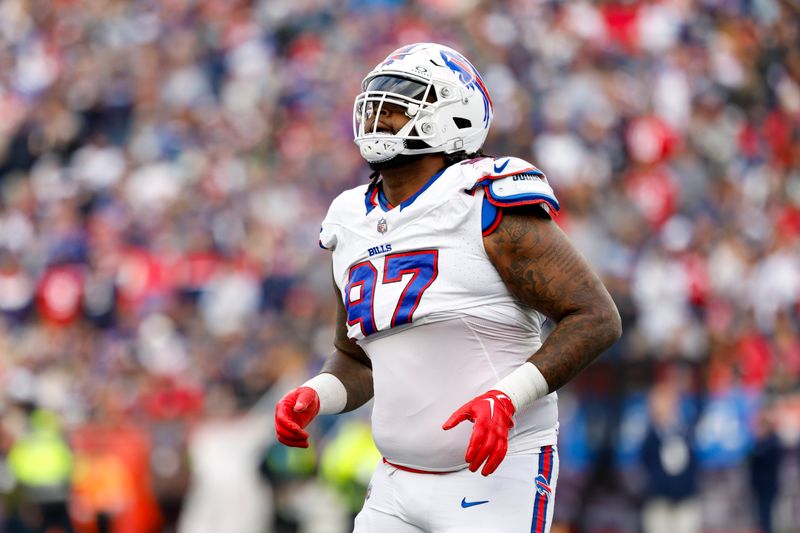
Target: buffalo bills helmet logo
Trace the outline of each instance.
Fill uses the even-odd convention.
[[[390,54],[378,67],[383,67],[389,65],[395,61],[399,60],[411,54],[413,49],[418,45],[414,44],[399,48]]]
[[[481,96],[483,100],[484,110],[484,123],[488,126],[491,115],[492,106],[492,102],[483,80],[478,72],[467,59],[460,55],[450,51],[441,51],[440,55],[446,66],[457,75],[464,86],[471,88],[478,92]]]

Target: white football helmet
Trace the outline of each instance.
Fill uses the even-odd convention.
[[[480,149],[486,139],[493,115],[492,101],[479,73],[466,58],[451,48],[436,43],[418,43],[402,47],[393,52],[364,78],[361,86],[362,92],[355,99],[353,117],[354,138],[363,158],[372,163],[385,162],[400,154],[451,153],[461,151],[471,153]],[[405,107],[405,114],[411,119],[395,134],[378,130],[378,120],[369,121],[374,114],[378,118],[386,102]]]

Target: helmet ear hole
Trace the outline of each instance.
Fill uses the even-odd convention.
[[[472,127],[472,122],[468,119],[460,117],[454,117],[453,120],[455,124],[458,129],[464,129]]]

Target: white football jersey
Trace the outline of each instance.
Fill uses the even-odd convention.
[[[516,300],[507,289],[484,250],[483,234],[496,228],[501,212],[497,207],[541,203],[558,210],[558,203],[544,175],[527,162],[515,158],[485,158],[454,164],[433,177],[421,190],[397,207],[387,206],[378,185],[364,185],[344,192],[333,201],[320,232],[320,246],[332,251],[334,277],[348,313],[348,336],[356,340],[372,361],[375,394],[372,421],[375,443],[388,462],[428,471],[451,471],[465,467],[464,455],[473,425],[466,422],[447,432],[441,427],[453,411],[472,398],[483,393],[523,363],[541,346],[540,331],[545,316]],[[510,431],[509,454],[556,443],[557,419],[556,393],[551,394],[515,416],[515,427]]]

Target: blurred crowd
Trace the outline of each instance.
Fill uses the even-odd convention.
[[[527,158],[546,173],[564,208],[557,221],[600,273],[624,316],[624,339],[560,395],[562,468],[554,531],[659,531],[658,525],[684,519],[683,531],[800,531],[800,7],[793,0],[494,0],[3,0],[0,4],[0,459],[0,530],[102,532],[207,531],[344,531],[376,456],[363,436],[366,412],[321,424],[310,453],[273,447],[271,412],[274,399],[318,370],[331,345],[334,304],[327,253],[317,247],[318,226],[335,194],[365,181],[369,172],[352,142],[352,101],[366,72],[400,44],[434,40],[461,50],[482,72],[497,109],[485,152]]]

